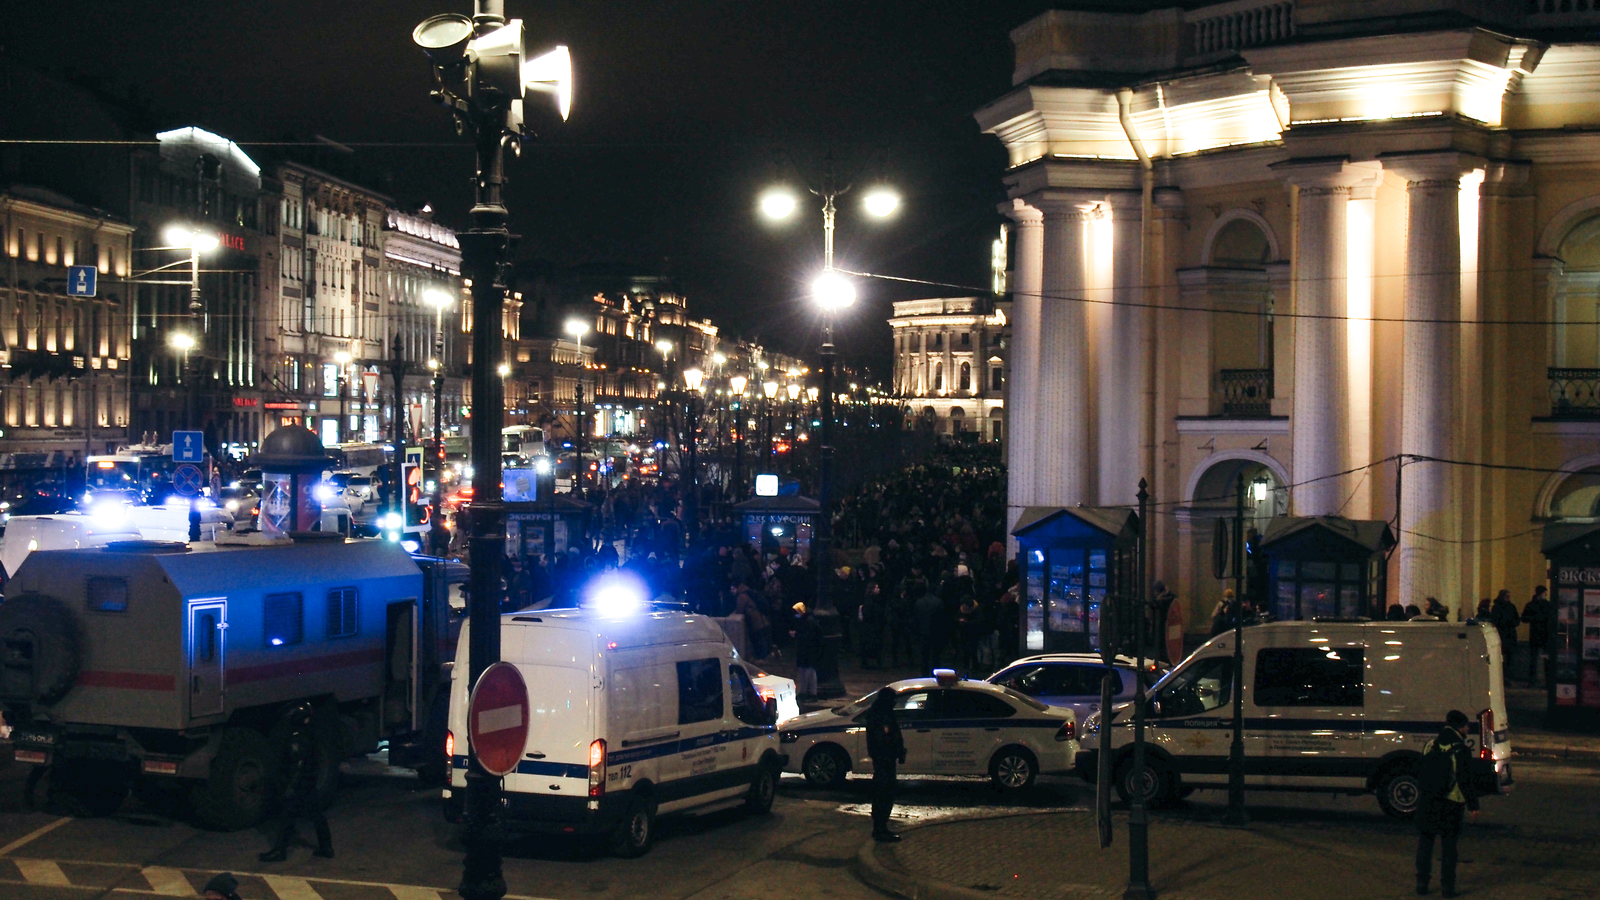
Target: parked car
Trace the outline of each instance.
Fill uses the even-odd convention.
[[[1081,722],[1099,710],[1102,698],[1102,679],[1107,669],[1098,653],[1056,653],[1032,656],[1014,661],[985,679],[989,683],[1002,685],[1047,704],[1072,708]],[[1132,701],[1136,690],[1136,659],[1119,655],[1113,659],[1113,702],[1117,704]],[[1160,678],[1168,667],[1146,661],[1147,688]]]
[[[905,774],[986,775],[1002,790],[1022,790],[1032,785],[1037,774],[1070,772],[1077,752],[1076,717],[1071,708],[1050,706],[1002,686],[958,678],[953,670],[939,669],[934,677],[899,681],[879,689],[895,694],[895,709],[905,743],[906,759],[898,771]],[[813,784],[823,788],[842,785],[849,773],[867,774],[873,771],[861,720],[879,692],[874,692],[851,703],[802,715],[780,724],[780,742],[787,759],[785,771],[802,773]]]

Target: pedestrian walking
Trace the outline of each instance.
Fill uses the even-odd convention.
[[[1427,894],[1430,888],[1433,850],[1436,837],[1441,845],[1440,880],[1442,897],[1457,897],[1457,860],[1458,844],[1466,809],[1471,811],[1475,819],[1478,809],[1477,797],[1468,777],[1469,754],[1465,741],[1469,718],[1459,710],[1450,710],[1438,736],[1426,746],[1418,770],[1419,804],[1415,818],[1419,834],[1415,863],[1417,894]]]
[[[281,775],[283,788],[282,806],[275,830],[276,838],[272,848],[257,857],[263,862],[280,862],[286,860],[289,841],[294,837],[296,819],[303,818],[310,820],[318,840],[313,855],[320,858],[333,858],[331,833],[318,796],[318,773],[321,767],[323,751],[312,732],[312,711],[309,704],[302,704],[288,714],[289,735],[284,754],[284,768]]]
[[[905,762],[906,752],[900,728],[895,715],[895,693],[885,688],[878,691],[864,718],[869,756],[873,766],[871,815],[873,826],[873,838],[880,842],[891,842],[900,840],[900,836],[889,829],[896,783],[896,765]]]
[[[1530,686],[1537,686],[1540,680],[1539,673],[1540,665],[1548,649],[1552,621],[1554,609],[1547,595],[1547,588],[1542,584],[1535,588],[1532,597],[1525,606],[1521,615],[1522,621],[1528,625],[1529,637],[1529,661],[1528,678]]]

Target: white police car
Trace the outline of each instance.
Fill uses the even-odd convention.
[[[935,670],[935,677],[898,681],[881,689],[896,694],[895,708],[906,748],[906,762],[897,770],[904,774],[986,775],[1004,790],[1018,790],[1031,786],[1037,774],[1070,772],[1078,749],[1075,714],[1071,709],[1049,706],[1002,686],[958,679],[952,670]],[[872,770],[862,718],[878,692],[833,709],[816,711],[782,723],[780,741],[787,758],[785,771],[802,773],[814,786],[840,786],[850,772],[869,774]]]

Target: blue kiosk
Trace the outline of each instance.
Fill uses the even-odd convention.
[[[1136,512],[1125,508],[1063,507],[1026,507],[1012,532],[1019,544],[1019,576],[1024,591],[1019,603],[1023,652],[1097,652],[1100,648],[1101,610],[1108,599],[1134,588],[1139,521]]]

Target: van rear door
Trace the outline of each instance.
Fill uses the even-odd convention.
[[[588,746],[596,735],[593,718],[594,688],[589,670],[572,667],[518,663],[517,667],[529,688],[530,707],[528,736],[523,757],[514,772],[507,776],[505,786],[511,792],[582,798],[588,796]]]

